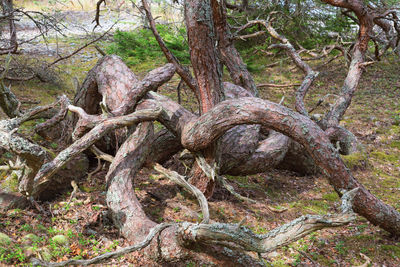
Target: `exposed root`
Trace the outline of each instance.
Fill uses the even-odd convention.
[[[269,252],[299,239],[313,232],[324,228],[341,226],[353,221],[356,217],[351,209],[352,201],[358,188],[343,194],[342,201],[343,213],[337,214],[320,216],[316,215],[306,215],[294,220],[275,229],[264,235],[257,235],[247,228],[242,226],[245,220],[243,220],[237,224],[225,224],[221,223],[207,224],[206,223],[196,224],[186,222],[178,224],[174,223],[165,223],[159,224],[152,228],[142,242],[113,252],[109,252],[91,259],[85,260],[69,260],[56,263],[46,262],[35,258],[31,260],[32,266],[58,267],[70,265],[87,265],[100,263],[112,258],[118,257],[147,247],[155,236],[163,230],[171,226],[178,226],[177,230],[177,234],[184,244],[197,243],[201,243],[226,246],[230,248],[261,253]],[[164,168],[160,165],[156,165],[155,169],[167,176],[177,183],[181,184],[183,178],[176,174]]]

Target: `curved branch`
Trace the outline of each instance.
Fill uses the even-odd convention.
[[[35,176],[35,184],[47,183],[54,173],[75,156],[84,151],[105,135],[111,131],[125,126],[129,126],[144,121],[151,121],[157,119],[162,109],[157,110],[140,110],[128,115],[106,119],[98,124],[90,131],[67,148],[62,151],[50,162],[43,165]],[[40,193],[37,188],[43,188],[36,185],[32,195],[35,196]]]
[[[189,70],[183,66],[181,64],[177,58],[173,55],[166,45],[156,28],[155,22],[152,15],[150,8],[146,0],[142,0],[143,7],[150,25],[151,30],[165,56],[170,63],[174,64],[176,71],[182,79],[194,93],[197,98],[199,93],[197,82],[192,76]]]
[[[185,242],[191,241],[197,243],[216,244],[261,253],[269,252],[275,250],[280,247],[291,243],[315,231],[329,227],[336,227],[348,224],[357,218],[351,208],[352,201],[358,189],[356,188],[351,191],[345,193],[342,198],[342,204],[343,208],[342,213],[338,214],[320,216],[316,215],[306,215],[296,219],[272,230],[264,235],[258,235],[246,228],[238,225],[218,223],[212,224],[201,224],[195,225],[187,223],[181,224],[178,233]]]
[[[159,164],[156,163],[153,168],[160,173],[164,175],[171,180],[186,189],[196,197],[198,201],[202,211],[203,219],[201,223],[204,224],[208,224],[210,219],[210,218],[207,199],[204,195],[199,189],[187,182],[184,176],[182,176],[176,172],[166,169]]]
[[[260,124],[266,127],[280,132],[292,138],[304,146],[311,155],[317,164],[327,172],[330,182],[338,193],[342,190],[348,190],[357,187],[361,187],[354,203],[356,212],[368,219],[371,222],[396,235],[400,234],[400,213],[390,206],[385,204],[374,196],[353,177],[349,170],[344,164],[335,148],[331,144],[329,139],[325,132],[315,123],[310,119],[287,108],[266,100],[248,97],[221,102],[208,112],[188,123],[184,128],[182,135],[181,141],[184,147],[192,151],[197,151],[205,148],[213,142],[226,131],[236,125],[245,124]]]
[[[270,46],[270,48],[274,47],[278,47],[284,49],[295,64],[299,68],[307,75],[298,89],[296,93],[296,101],[295,106],[297,111],[301,114],[308,116],[308,113],[305,107],[304,102],[304,98],[312,84],[316,78],[320,73],[313,71],[311,67],[304,61],[302,59],[293,46],[286,37],[279,34],[272,26],[271,21],[265,20],[253,20],[240,27],[237,32],[239,32],[255,24],[259,24],[265,27],[270,35],[275,39],[282,43],[280,44],[275,44]],[[276,12],[271,12],[270,15],[276,14]]]

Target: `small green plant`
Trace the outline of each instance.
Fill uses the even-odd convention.
[[[177,213],[178,212],[181,210],[179,207],[175,207],[174,206],[173,211]]]
[[[55,235],[60,232],[60,231],[52,227],[50,227],[47,229],[47,233],[51,236]]]
[[[72,239],[73,237],[74,239],[75,235],[72,231],[73,230],[68,230],[67,233],[68,238]]]
[[[96,211],[100,210],[100,207],[98,206],[92,206],[92,210]]]
[[[357,228],[360,233],[363,233],[366,227],[367,229],[368,225],[364,224],[362,225],[358,225]]]
[[[28,224],[26,224],[22,225],[19,229],[19,231],[23,231],[30,232],[34,229],[33,228],[32,226]]]
[[[51,143],[50,146],[52,149],[57,149],[58,147],[59,146],[55,143]]]
[[[11,264],[19,264],[24,262],[26,258],[22,248],[18,245],[12,245],[12,246],[5,248],[7,247],[0,247],[0,262]]]
[[[51,251],[51,255],[55,258],[58,258],[68,254],[71,253],[71,249],[67,246],[61,246],[55,243],[54,241],[50,240],[49,241],[49,246]]]
[[[344,241],[340,241],[336,242],[335,248],[338,252],[341,255],[345,255],[347,254],[347,250],[348,250],[345,246],[345,245]]]

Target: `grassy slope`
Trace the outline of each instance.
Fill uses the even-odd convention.
[[[91,181],[81,181],[79,185],[82,191],[70,205],[66,206],[69,196],[67,192],[50,203],[44,203],[45,207],[51,207],[51,217],[40,214],[35,210],[15,210],[0,214],[0,229],[15,241],[7,250],[0,251],[0,261],[7,263],[26,262],[29,254],[24,244],[31,243],[32,255],[46,257],[57,260],[75,257],[89,257],[124,245],[124,240],[119,237],[116,230],[101,219],[101,211],[105,210],[103,181],[105,170],[92,177]],[[346,114],[343,124],[358,136],[364,147],[365,153],[345,157],[345,161],[354,171],[354,175],[379,197],[400,210],[400,128],[399,124],[400,96],[399,63],[389,58],[370,66],[364,76],[350,108]],[[222,189],[210,202],[212,220],[237,223],[246,216],[246,225],[258,233],[263,233],[283,223],[306,213],[317,214],[335,212],[338,206],[338,199],[324,177],[298,177],[292,173],[272,171],[268,173],[247,177],[229,177],[237,190],[242,194],[257,200],[257,204],[250,205],[239,202]],[[341,265],[358,265],[366,261],[359,254],[364,253],[377,265],[396,266],[400,259],[400,243],[378,228],[371,225],[363,218],[359,219],[348,227],[321,231],[270,254],[268,260],[278,266],[318,263],[324,266]],[[201,217],[196,202],[187,194],[150,170],[143,170],[135,181],[136,191],[150,217],[157,221],[199,221]],[[69,96],[73,96],[71,77],[77,76],[81,82],[87,72],[96,60],[82,61],[79,56],[59,64],[61,78],[66,81],[63,86],[48,85],[35,81],[13,84],[13,90],[19,97],[40,100],[44,103],[52,102],[55,96],[66,92]],[[320,68],[321,74],[307,98],[308,107],[313,106],[322,95],[338,93],[345,73],[343,62],[335,61],[326,67]],[[267,59],[260,57],[253,63],[262,70],[254,74],[257,83],[289,83],[301,80],[302,74],[284,59],[277,67],[265,69],[261,66],[270,63]],[[286,106],[293,106],[294,88],[276,89],[261,89],[261,96],[278,102],[284,94]],[[171,82],[163,86],[160,92],[176,99],[177,76]],[[121,264],[148,264],[137,257],[130,255],[113,262]],[[68,237],[68,246],[58,246],[50,239],[59,233]],[[157,66],[153,61],[133,68],[142,77],[146,71]],[[192,95],[183,93],[184,105],[194,109]],[[22,240],[29,233],[35,233],[40,238],[33,243]],[[318,109],[316,113],[328,109],[327,105]],[[275,209],[289,209],[279,214]],[[31,124],[22,130],[29,133]],[[96,53],[92,48],[83,53]]]

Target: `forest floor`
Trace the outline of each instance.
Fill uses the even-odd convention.
[[[59,261],[71,258],[89,258],[128,245],[111,223],[106,214],[104,179],[107,168],[107,164],[89,179],[76,181],[80,190],[69,203],[72,188],[60,193],[54,200],[39,203],[48,213],[43,214],[34,209],[21,210],[17,209],[0,213],[0,232],[7,235],[12,243],[5,248],[8,239],[0,234],[0,264],[27,264],[30,257],[38,257],[46,260]],[[398,60],[388,57],[368,67],[342,123],[355,134],[363,146],[363,152],[342,157],[355,176],[374,194],[400,211],[400,65]],[[212,221],[237,223],[246,218],[244,225],[261,235],[282,224],[305,214],[324,214],[337,212],[340,200],[324,175],[302,176],[290,172],[274,170],[263,174],[228,178],[238,193],[258,201],[254,204],[243,203],[222,189],[218,189],[209,203]],[[400,266],[400,242],[381,229],[372,225],[360,216],[356,221],[347,226],[319,231],[267,255],[265,259],[275,266],[358,266],[370,260],[369,266]],[[135,191],[149,217],[158,222],[177,222],[181,221],[200,222],[202,218],[196,200],[180,188],[150,169],[143,169],[134,181]],[[22,100],[38,101],[42,104],[53,102],[57,96],[65,93],[72,99],[74,94],[73,78],[81,83],[87,73],[100,57],[92,46],[76,56],[60,63],[54,71],[54,83],[43,83],[36,80],[12,83],[12,90]],[[258,83],[274,83],[278,84],[297,83],[302,80],[302,73],[283,57],[270,60],[259,55],[249,59],[258,69],[253,74]],[[307,107],[314,107],[320,98],[327,94],[337,94],[347,71],[342,60],[336,60],[326,66],[317,61],[312,62],[313,67],[321,73],[306,99]],[[284,106],[293,107],[295,87],[283,88],[260,88],[260,94],[262,98],[277,102],[285,95]],[[116,266],[133,265],[137,266],[146,265],[136,253],[115,259],[109,263]],[[176,88],[180,79],[176,76],[158,91],[177,101]],[[142,78],[148,70],[163,64],[164,60],[133,66],[132,70]],[[182,90],[183,106],[194,109],[193,97],[188,91]],[[27,136],[34,136],[31,127],[40,121],[35,121],[23,125],[18,132]],[[35,137],[37,141],[57,152],[63,148],[58,145]],[[335,99],[331,98],[313,112],[322,114]],[[263,67],[277,60],[281,63],[271,68]],[[0,162],[10,159],[12,155],[5,152]],[[97,168],[97,160],[90,163],[90,172]],[[73,41],[75,47],[85,41],[79,38]],[[53,56],[41,56],[37,60],[51,60]],[[64,45],[71,45],[71,39],[63,41]],[[195,263],[186,263],[182,266],[195,266]],[[225,73],[224,80],[229,80],[229,76]],[[24,104],[25,109],[33,104]],[[6,173],[0,173],[3,180]],[[101,46],[107,46],[105,41]]]

